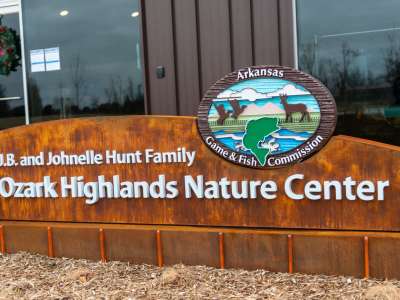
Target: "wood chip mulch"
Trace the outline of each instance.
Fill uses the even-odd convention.
[[[229,269],[223,270],[202,266],[187,266],[179,265],[163,268],[147,265],[136,265],[123,262],[115,262],[103,263],[81,260],[62,258],[50,258],[43,256],[23,253],[8,255],[0,255],[0,299],[158,299],[314,299],[400,299],[400,281],[363,280],[350,277],[276,273],[263,270],[249,271]]]

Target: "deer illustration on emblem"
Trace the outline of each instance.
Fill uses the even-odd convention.
[[[227,97],[229,103],[233,110],[226,110],[224,106],[225,105],[215,105],[215,107],[219,116],[217,123],[219,125],[223,125],[226,119],[231,116],[232,117],[236,120],[243,112],[247,106],[248,105],[240,105],[240,104],[237,97],[233,98],[229,97]]]
[[[283,106],[285,111],[286,117],[286,123],[290,120],[293,124],[293,114],[297,112],[302,114],[301,118],[298,122],[302,122],[306,117],[309,123],[311,121],[310,114],[307,109],[306,105],[302,103],[294,104],[288,104],[287,100],[288,96],[284,94],[282,94],[278,97],[280,97],[280,102]]]
[[[223,125],[225,121],[230,115],[233,112],[225,109],[224,105],[215,105],[215,107],[218,113],[219,117],[217,121],[218,126],[219,125]]]
[[[229,100],[229,102],[231,106],[233,109],[232,117],[235,119],[239,119],[238,118],[243,112],[246,109],[247,105],[240,105],[238,100],[236,99],[232,99],[234,100]]]

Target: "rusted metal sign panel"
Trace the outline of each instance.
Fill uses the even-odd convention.
[[[191,265],[206,265],[223,268],[265,269],[276,272],[298,272],[315,274],[346,275],[359,277],[392,278],[400,278],[399,266],[400,260],[398,253],[400,245],[399,233],[354,231],[286,230],[174,226],[84,223],[0,221],[0,253],[14,253],[20,251],[27,251],[53,257],[71,257],[105,261],[113,260],[152,264],[162,266],[180,263]]]
[[[189,117],[131,117],[75,119],[42,123],[0,132],[0,164],[0,219],[5,220],[18,220],[158,224],[321,229],[379,230],[396,231],[400,229],[399,175],[397,171],[400,165],[400,148],[342,136],[335,137],[318,153],[304,162],[285,168],[270,170],[254,169],[238,166],[220,158],[205,145],[197,132],[196,119]]]

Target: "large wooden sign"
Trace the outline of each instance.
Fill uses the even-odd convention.
[[[91,222],[147,224],[195,225],[282,228],[375,230],[400,231],[400,202],[398,198],[400,191],[400,148],[342,136],[332,138],[325,147],[309,159],[289,167],[270,170],[248,168],[233,164],[215,154],[203,141],[197,130],[196,117],[160,117],[130,116],[118,117],[61,120],[20,127],[0,132],[0,220],[13,220]]]

